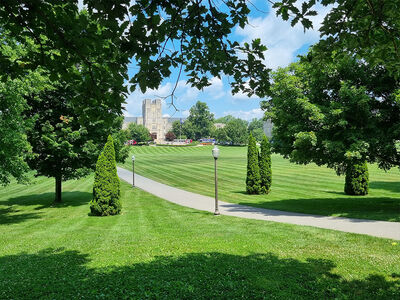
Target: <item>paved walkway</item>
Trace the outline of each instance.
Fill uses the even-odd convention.
[[[369,220],[322,216],[297,213],[266,209],[247,206],[219,201],[219,208],[222,215],[234,216],[244,218],[270,221],[300,225],[304,225],[353,233],[364,234],[379,237],[389,238],[397,240],[400,240],[400,222],[395,222],[377,221]],[[179,205],[210,212],[214,212],[214,198],[201,195],[175,188],[135,174],[135,186],[143,190],[161,198]],[[132,184],[132,172],[118,167],[118,176],[125,181]]]

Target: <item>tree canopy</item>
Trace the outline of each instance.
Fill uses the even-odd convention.
[[[235,117],[231,115],[227,115],[223,117],[221,117],[219,118],[214,120],[214,123],[222,123],[226,124],[230,121],[234,119],[235,119]]]
[[[0,184],[8,184],[13,177],[18,181],[22,182],[26,180],[25,174],[29,169],[26,159],[32,152],[32,148],[27,139],[26,131],[32,124],[33,120],[25,120],[22,114],[27,108],[26,98],[29,94],[32,96],[41,92],[51,86],[45,73],[39,68],[34,71],[29,70],[17,78],[12,78],[6,73],[0,73],[0,110]],[[6,36],[3,31],[0,31],[0,54],[8,57],[10,61],[15,61],[20,57],[25,55],[25,49],[11,38]]]
[[[262,64],[264,47],[258,39],[242,45],[227,39],[237,25],[246,26],[249,10],[245,0],[226,1],[223,9],[209,1],[176,1],[158,2],[119,0],[84,0],[85,9],[79,10],[77,0],[57,1],[50,0],[38,1],[25,1],[3,0],[0,9],[0,36],[2,45],[19,44],[24,51],[23,55],[0,50],[0,81],[22,80],[26,74],[41,68],[53,84],[62,83],[72,94],[67,100],[70,111],[66,119],[84,128],[90,127],[95,133],[95,128],[115,128],[115,118],[122,114],[122,105],[128,92],[128,80],[131,92],[138,87],[143,91],[149,88],[155,88],[176,69],[186,73],[190,85],[199,88],[208,87],[210,77],[219,77],[223,74],[231,76],[233,92],[242,91],[263,96],[269,84],[268,71]],[[10,136],[22,138],[15,144],[18,149],[8,153],[4,152],[3,162],[11,159],[15,164],[8,169],[2,180],[6,183],[11,174],[19,178],[26,169],[24,153],[29,152],[29,145],[24,140],[24,129],[11,126],[8,130]],[[55,134],[53,141],[60,138],[56,132],[69,124],[58,122],[60,127],[55,127],[55,119],[45,120],[46,113],[40,117],[42,122],[53,124],[48,129]],[[138,71],[128,78],[128,63],[135,63]],[[23,106],[23,101],[15,106],[15,115],[19,114]],[[35,103],[37,110],[46,111],[47,107],[38,107],[47,101]],[[187,131],[194,135],[199,133],[187,123]],[[75,147],[75,133],[71,134],[70,147]],[[104,135],[103,131],[96,140],[100,141]],[[2,98],[2,105],[7,102]]]
[[[132,91],[138,86],[143,92],[148,88],[157,88],[163,79],[171,74],[171,69],[178,68],[188,74],[188,81],[193,87],[202,88],[210,84],[208,79],[212,76],[220,77],[222,73],[231,76],[233,92],[244,91],[248,93],[263,96],[269,84],[268,71],[262,64],[263,52],[267,49],[258,40],[240,45],[236,42],[231,42],[228,37],[237,25],[243,28],[248,23],[247,16],[250,11],[245,0],[225,1],[222,8],[210,1],[155,1],[139,0],[132,3],[128,0],[85,0],[86,10],[78,11],[78,0],[61,1],[24,1],[4,0],[0,9],[0,24],[23,44],[28,36],[37,47],[29,51],[29,60],[12,63],[2,55],[0,59],[0,67],[14,73],[41,65],[46,67],[53,77],[68,77],[81,87],[79,99],[97,106],[103,101],[120,109],[121,100],[119,96],[127,90],[121,86],[127,78],[127,66],[131,59],[137,64],[138,70],[130,79]],[[74,75],[78,71],[86,73],[85,80],[80,83]],[[107,68],[108,77],[101,76]],[[96,98],[101,95],[101,100]]]
[[[247,121],[237,118],[236,118],[229,121],[224,128],[225,131],[227,136],[228,137],[230,142],[235,145],[246,144],[248,139],[247,127],[248,125]]]
[[[368,0],[364,1],[342,0],[305,0],[300,8],[294,0],[282,0],[274,3],[273,7],[277,10],[277,15],[279,15],[285,20],[291,19],[292,26],[299,22],[307,29],[312,27],[312,23],[310,17],[318,14],[315,10],[316,5],[320,3],[324,6],[331,6],[330,11],[324,19],[322,26],[319,30],[321,37],[319,44],[322,50],[329,54],[333,52],[349,52],[355,54],[357,59],[362,59],[373,67],[376,66],[383,66],[390,74],[396,78],[400,78],[400,12],[397,1],[385,0]]]
[[[95,166],[97,158],[100,153],[101,146],[104,145],[108,135],[116,132],[120,129],[121,123],[121,119],[116,119],[112,127],[104,127],[104,122],[97,123],[89,122],[74,110],[71,99],[74,94],[74,90],[69,88],[67,84],[53,84],[52,88],[35,95],[30,95],[26,97],[27,101],[27,107],[23,114],[27,121],[31,120],[34,125],[26,129],[29,142],[32,148],[32,153],[28,159],[30,168],[37,171],[36,175],[42,175],[56,178],[56,201],[61,201],[61,187],[62,181],[80,177],[88,174]],[[127,154],[124,150],[125,154],[119,153],[121,159],[125,159]],[[123,149],[119,144],[119,152]]]
[[[185,123],[186,127],[190,126],[190,132],[187,128],[185,133],[186,133],[188,137],[198,140],[198,139],[208,137],[210,136],[214,120],[214,115],[210,111],[207,104],[205,102],[197,101],[196,104],[191,107],[189,111],[189,115]],[[189,135],[191,130],[193,132],[193,136]]]
[[[252,136],[257,140],[255,141],[261,142],[263,139],[265,134],[263,128],[264,121],[261,119],[254,118],[249,122],[248,129],[248,133],[252,133]]]
[[[151,140],[150,132],[149,131],[145,126],[136,124],[137,123],[129,123],[128,127],[126,130],[127,137],[128,139],[132,139],[139,143],[142,143],[147,142]]]
[[[267,117],[271,118],[274,124],[273,137],[275,150],[295,162],[304,164],[312,162],[334,168],[338,174],[344,174],[347,168],[355,163],[372,162],[378,161],[380,167],[387,169],[393,166],[400,166],[400,153],[397,149],[400,130],[400,109],[399,94],[400,82],[387,70],[381,66],[374,66],[352,56],[342,54],[329,57],[319,55],[312,50],[308,55],[301,58],[300,62],[292,64],[286,68],[280,69],[273,74],[274,85],[271,90],[271,100],[263,104],[267,111]]]

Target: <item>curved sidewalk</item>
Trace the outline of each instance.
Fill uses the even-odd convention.
[[[298,213],[273,210],[235,204],[219,201],[219,208],[222,215],[234,216],[243,218],[263,220],[276,222],[310,226],[347,232],[400,240],[400,222],[392,222],[336,217],[331,217]],[[175,188],[158,182],[139,175],[135,173],[135,186],[143,190],[161,198],[179,205],[210,212],[214,212],[214,198],[205,196]],[[118,167],[118,176],[123,180],[131,184],[133,179],[132,172]]]

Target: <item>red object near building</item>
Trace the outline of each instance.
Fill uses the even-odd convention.
[[[138,143],[134,140],[130,140],[128,141],[129,145],[135,145]]]

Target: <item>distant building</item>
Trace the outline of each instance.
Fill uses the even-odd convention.
[[[268,138],[271,138],[272,137],[272,133],[273,123],[272,124],[271,120],[268,120],[263,122],[263,130],[265,134]]]
[[[218,129],[223,128],[227,125],[224,123],[214,123],[215,128]]]
[[[162,104],[161,99],[152,100],[150,99],[145,99],[142,103],[142,117],[125,117],[123,125],[124,129],[128,127],[129,123],[135,123],[139,125],[143,125],[149,130],[153,140],[159,143],[165,141],[165,137],[166,133],[172,129],[172,122],[181,120],[178,118],[162,117]]]

